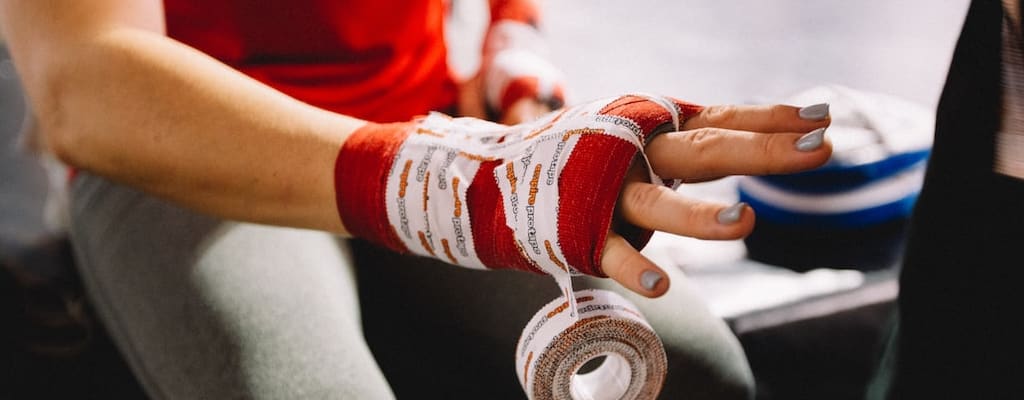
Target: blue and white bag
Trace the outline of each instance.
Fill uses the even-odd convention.
[[[897,262],[902,250],[904,228],[919,194],[932,144],[935,116],[929,108],[891,95],[861,91],[838,85],[813,87],[784,100],[788,104],[830,103],[832,123],[827,132],[833,144],[833,155],[827,164],[817,169],[795,174],[741,177],[738,181],[740,200],[749,203],[758,213],[754,233],[745,239],[749,257],[758,261],[799,270],[823,267],[867,270],[889,267]]]

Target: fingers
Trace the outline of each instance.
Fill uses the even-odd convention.
[[[513,103],[504,113],[499,122],[508,125],[513,125],[533,120],[552,111],[549,106],[533,98],[523,98]]]
[[[684,123],[680,131],[656,136],[644,149],[654,173],[665,178],[677,178],[689,182],[709,180],[731,175],[761,175],[798,172],[815,168],[828,161],[833,148],[823,132],[831,122],[827,104],[819,104],[801,108],[787,105],[724,105],[707,107]],[[668,188],[647,183],[634,168],[623,189],[618,205],[620,216],[626,221],[643,228],[703,239],[736,239],[744,237],[752,231],[755,217],[752,208],[742,203],[730,206],[718,205],[687,198]],[[619,235],[610,233],[603,251],[601,267],[608,276],[630,290],[649,297],[661,296],[668,288],[668,279],[662,270],[641,254]]]
[[[749,234],[754,226],[755,218],[753,210],[743,202],[733,205],[720,205],[687,198],[664,186],[632,181],[624,186],[619,203],[622,218],[632,224],[647,229],[708,240],[729,240],[742,238]]]
[[[473,78],[459,84],[458,89],[457,106],[458,116],[471,117],[485,119],[487,118],[487,114],[485,102],[483,94],[483,81],[481,73],[473,77]]]
[[[712,127],[717,128],[768,133],[789,132],[808,132],[815,129],[827,126],[831,123],[827,102],[800,108],[788,105],[718,105],[705,107],[701,112],[685,121],[681,130],[688,130]]]
[[[682,179],[687,182],[698,182],[730,175],[760,175],[799,172],[817,167],[828,161],[832,150],[831,144],[824,135],[824,129],[820,128],[810,132],[790,133],[764,133],[708,127],[668,133],[657,136],[644,148],[654,172],[663,177]]]
[[[628,289],[646,297],[659,297],[667,291],[670,285],[668,276],[663,270],[636,250],[624,238],[610,231],[602,254],[601,265],[602,269],[609,277]]]

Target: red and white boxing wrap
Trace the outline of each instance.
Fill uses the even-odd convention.
[[[451,118],[438,112],[407,124],[370,124],[354,133],[341,149],[336,166],[336,185],[339,213],[350,233],[400,252],[410,252],[473,268],[514,269],[557,275],[562,272],[604,276],[598,264],[616,202],[626,171],[653,133],[677,130],[685,119],[700,110],[698,106],[658,96],[632,95],[598,101],[552,113],[531,123],[507,126],[471,118]],[[649,239],[650,231],[632,239],[639,248]],[[652,172],[651,181],[661,182]]]
[[[560,70],[545,57],[546,45],[539,32],[535,27],[523,22],[512,20],[502,20],[492,24],[486,37],[482,65],[485,99],[490,109],[502,112],[509,109],[516,101],[526,98],[534,99],[555,109],[561,107],[565,102],[564,78]]]
[[[616,319],[601,313],[579,316],[570,276],[578,274],[604,276],[599,262],[625,175],[634,160],[645,160],[644,147],[655,134],[679,130],[685,119],[700,111],[701,107],[661,96],[629,95],[590,103],[549,114],[531,123],[508,126],[471,118],[452,118],[438,112],[406,124],[369,124],[351,135],[340,151],[335,170],[338,209],[345,227],[354,235],[399,251],[437,258],[453,264],[480,269],[515,269],[553,275],[565,296],[551,304],[563,303],[557,331],[580,332],[598,328],[610,332],[626,326],[626,332],[647,333],[657,341],[652,329],[638,329],[635,322],[646,323],[624,300],[601,295],[602,301],[586,305],[579,312],[616,308]],[[658,393],[661,377],[652,392],[649,378],[634,376],[643,388],[629,386],[630,393]],[[650,237],[651,232],[637,229],[626,237],[640,249]],[[675,187],[679,182],[666,182],[650,171],[650,181]],[[538,385],[524,387],[531,396]],[[630,311],[640,319],[631,322]],[[663,377],[664,370],[651,372]],[[521,377],[524,386],[532,381]]]

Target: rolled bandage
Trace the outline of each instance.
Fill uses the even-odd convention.
[[[519,380],[529,399],[545,400],[550,399],[580,400],[653,399],[659,394],[666,376],[667,362],[664,348],[656,333],[632,304],[614,292],[602,290],[584,290],[575,292],[578,314],[576,318],[569,315],[570,306],[562,296],[544,306],[525,327],[516,349],[516,369]],[[579,373],[585,364],[603,356],[604,360],[595,370]]]

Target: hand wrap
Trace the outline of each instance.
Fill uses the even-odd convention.
[[[539,31],[533,25],[519,21],[506,19],[492,24],[485,39],[482,68],[485,99],[489,108],[501,115],[518,101],[525,98],[533,99],[554,109],[561,108],[565,101],[563,78],[561,71],[546,58],[546,45]]]
[[[644,146],[655,134],[679,130],[684,120],[701,110],[699,106],[664,97],[641,95],[629,95],[590,103],[554,112],[530,123],[508,126],[471,118],[452,118],[437,112],[408,123],[388,124],[369,124],[353,133],[339,152],[335,172],[338,209],[344,225],[354,235],[403,253],[413,253],[472,268],[513,269],[569,276],[564,272],[601,276],[600,259],[624,177],[634,158],[645,160]],[[639,249],[650,238],[651,231],[639,231],[629,239]],[[651,182],[663,182],[651,172]],[[664,182],[673,188],[678,182]]]

